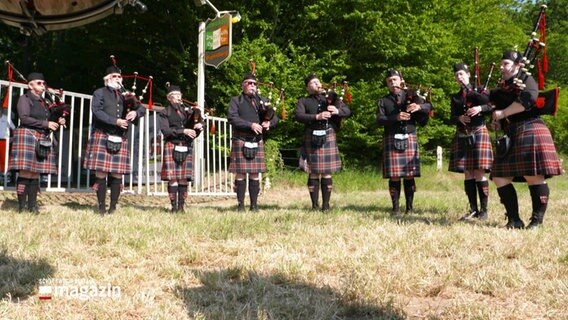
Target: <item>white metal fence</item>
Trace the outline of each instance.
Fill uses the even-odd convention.
[[[92,128],[93,120],[90,110],[92,95],[64,91],[64,101],[71,106],[71,114],[67,123],[67,128],[61,128],[53,134],[58,142],[58,175],[42,175],[42,183],[46,191],[65,192],[84,192],[89,191],[94,178],[94,172],[83,169],[82,165],[88,139]],[[205,114],[205,130],[194,142],[194,181],[189,191],[189,195],[233,195],[233,175],[228,172],[231,137],[231,127],[225,118],[213,117]],[[156,110],[147,110],[145,116],[140,121],[138,126],[131,125],[129,129],[129,140],[131,173],[124,176],[124,191],[132,193],[154,195],[167,195],[167,183],[162,182],[160,177],[162,152],[164,143],[160,131]],[[27,85],[0,80],[0,102],[7,100],[7,108],[1,108],[0,129],[0,190],[14,189],[15,173],[10,171],[8,167],[10,144],[10,131],[18,125],[16,106],[19,96],[25,93]],[[212,126],[216,129],[214,134],[209,133]]]

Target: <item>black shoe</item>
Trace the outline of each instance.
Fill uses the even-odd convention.
[[[478,217],[479,213],[475,210],[471,210],[471,211],[460,218],[459,220],[463,221],[464,220],[470,220]]]
[[[408,214],[412,214],[414,213],[413,208],[408,208],[405,210],[405,214],[410,215]]]
[[[480,211],[475,217],[478,219],[483,221],[488,219],[488,215],[486,211]]]
[[[249,210],[254,212],[258,212],[259,210],[257,205],[250,205]]]
[[[543,223],[543,219],[544,213],[533,213],[530,219],[530,222],[528,226],[527,225],[527,229],[536,229]]]
[[[240,212],[244,212],[245,210],[244,204],[240,203],[239,205],[238,203],[237,211]]]
[[[109,214],[113,214],[116,210],[116,205],[113,205],[111,204],[107,213]]]
[[[390,213],[391,217],[400,217],[401,215],[401,213],[399,209],[393,209]]]
[[[506,225],[505,224],[505,228],[510,229],[524,229],[525,227],[525,226],[522,220],[517,220],[509,219]]]
[[[542,223],[537,219],[533,219],[531,218],[529,225],[525,228],[528,229],[535,229],[539,228],[539,227]]]
[[[329,205],[326,205],[324,204],[321,209],[322,212],[326,212],[331,210]]]
[[[33,214],[39,214],[40,212],[39,207],[37,206],[33,206],[29,208],[28,211]]]

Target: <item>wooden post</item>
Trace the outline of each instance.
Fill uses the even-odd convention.
[[[442,170],[443,156],[442,148],[441,146],[437,146],[437,158],[436,156],[437,162],[437,170],[440,171]]]

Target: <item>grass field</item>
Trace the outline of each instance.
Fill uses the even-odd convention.
[[[168,202],[166,198],[125,195],[116,214],[102,217],[93,213],[95,199],[93,194],[40,194],[43,212],[38,216],[17,213],[14,192],[1,192],[0,238],[0,318],[5,319],[568,319],[568,217],[567,176],[550,179],[551,197],[543,228],[535,230],[506,230],[504,212],[493,185],[490,196],[489,219],[485,222],[462,222],[457,220],[467,209],[462,177],[428,167],[418,180],[414,214],[395,219],[389,217],[390,203],[385,181],[374,171],[346,171],[334,177],[333,209],[330,213],[310,212],[305,173],[284,172],[271,182],[273,187],[260,196],[260,213],[236,213],[234,197],[192,198],[185,214],[167,213]],[[530,199],[526,185],[517,184],[522,217],[527,222],[530,215]],[[52,287],[52,300],[39,300],[47,295],[39,287]]]

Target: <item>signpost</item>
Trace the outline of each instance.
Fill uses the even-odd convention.
[[[232,52],[232,17],[230,13],[226,13],[213,19],[208,19],[205,28],[205,49],[204,64],[218,68],[220,64],[229,59]]]
[[[209,19],[205,22],[200,22],[198,32],[198,61],[197,84],[197,103],[203,114],[204,113],[205,97],[205,65],[209,65],[218,68],[222,63],[230,58],[232,51],[232,23],[240,21],[240,14],[235,11],[218,11],[209,0],[193,0],[198,7],[206,4],[214,10],[216,14],[215,19]],[[201,173],[204,167],[204,135],[200,135],[194,142],[194,173],[194,184],[201,187]]]

